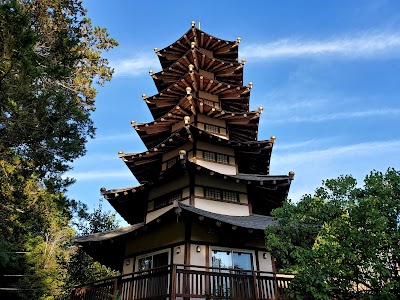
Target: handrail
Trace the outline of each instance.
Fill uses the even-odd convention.
[[[250,270],[244,270],[236,268],[209,267],[197,265],[171,264],[161,267],[139,271],[103,279],[80,285],[73,288],[70,299],[77,300],[90,299],[88,300],[123,299],[138,299],[147,300],[159,298],[167,298],[174,300],[178,297],[191,298],[198,298],[208,294],[216,297],[223,294],[226,299],[248,299],[265,300],[284,295],[284,292],[294,275],[290,274],[283,274],[266,271]]]

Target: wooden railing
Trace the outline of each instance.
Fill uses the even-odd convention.
[[[168,266],[129,274],[98,281],[76,287],[72,291],[70,300],[134,300],[167,299],[174,300],[178,298],[191,299],[195,298],[208,299],[247,300],[254,299],[258,300],[281,299],[285,299],[285,292],[289,283],[293,276],[289,275],[247,270],[216,268],[209,268],[198,266],[172,265]]]

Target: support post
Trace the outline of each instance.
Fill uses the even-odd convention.
[[[257,280],[256,271],[252,271],[253,278],[253,282],[254,298],[252,299],[258,300],[259,298],[258,287]]]
[[[175,300],[176,298],[176,282],[177,270],[177,266],[174,264],[173,263],[171,270],[171,283],[170,296],[170,300]]]

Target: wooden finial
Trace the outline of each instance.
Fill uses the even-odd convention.
[[[136,125],[136,121],[132,120],[131,122],[131,126],[134,127]]]
[[[147,97],[147,95],[146,94],[142,94],[142,98],[144,101]]]
[[[118,154],[120,157],[124,154],[122,150],[118,151]]]
[[[276,140],[276,137],[275,136],[271,136],[271,138],[270,138],[272,143],[274,144]]]
[[[253,83],[251,82],[248,83],[248,88],[251,89],[252,89],[253,85]]]
[[[291,171],[288,173],[290,180],[293,180],[295,175],[295,172],[293,171]]]
[[[194,69],[194,65],[192,64],[191,63],[188,67],[190,72],[192,72]]]
[[[152,76],[154,74],[153,70],[149,70],[149,74]]]
[[[241,42],[241,38],[239,37],[236,39],[237,43],[240,43]]]
[[[185,116],[184,118],[184,122],[185,124],[189,124],[190,120],[190,117],[189,116]]]
[[[260,113],[262,113],[264,109],[261,105],[258,109]]]
[[[158,52],[158,48],[154,48],[154,52],[158,53],[156,52]]]
[[[246,60],[244,59],[243,60],[242,58],[241,63],[243,66],[246,62]]]
[[[191,49],[194,49],[195,47],[195,42],[191,42]]]
[[[191,21],[191,27],[195,27],[195,21]]]
[[[190,95],[192,91],[193,90],[189,87],[186,88],[186,92],[189,96]]]

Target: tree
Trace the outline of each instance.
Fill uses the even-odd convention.
[[[0,49],[1,53],[0,72],[0,155],[6,158],[12,148],[15,153],[32,161],[31,169],[41,178],[51,179],[46,182],[60,188],[60,175],[69,169],[69,164],[75,159],[84,154],[86,140],[94,136],[94,127],[90,115],[94,108],[94,100],[96,93],[94,82],[100,85],[111,79],[113,69],[108,66],[108,62],[101,54],[117,45],[104,28],[94,27],[86,16],[86,12],[79,0],[17,0],[4,2],[0,6]]]
[[[296,204],[288,201],[280,208],[272,212],[277,221],[277,226],[266,228],[266,247],[277,258],[280,269],[297,274],[289,288],[289,295],[296,299],[398,299],[400,292],[400,172],[390,168],[385,174],[375,171],[366,176],[363,187],[358,187],[355,179],[350,176],[342,176],[338,178],[324,181],[322,187],[318,188],[313,195],[306,195]]]
[[[71,253],[70,241],[74,233],[69,224],[72,215],[71,202],[63,193],[73,179],[62,179],[61,175],[70,168],[74,159],[84,155],[86,140],[94,136],[95,129],[91,119],[96,93],[95,84],[102,85],[111,78],[113,71],[102,54],[117,45],[104,28],[93,27],[80,0],[7,0],[0,3],[0,246],[0,274],[20,275],[21,279],[13,284],[18,290],[2,296],[14,299],[54,299],[64,290],[65,268],[59,263],[68,260]]]
[[[102,279],[119,275],[119,272],[111,269],[94,260],[81,249],[75,246],[71,248],[71,253],[69,259],[63,262],[65,270],[66,270],[64,299],[69,299],[70,288],[74,286]],[[84,235],[112,230],[118,228],[119,224],[115,217],[116,216],[109,211],[103,211],[102,200],[100,200],[98,207],[94,208],[93,212],[89,213],[86,205],[81,203],[74,203],[74,216],[72,224],[78,235]]]

